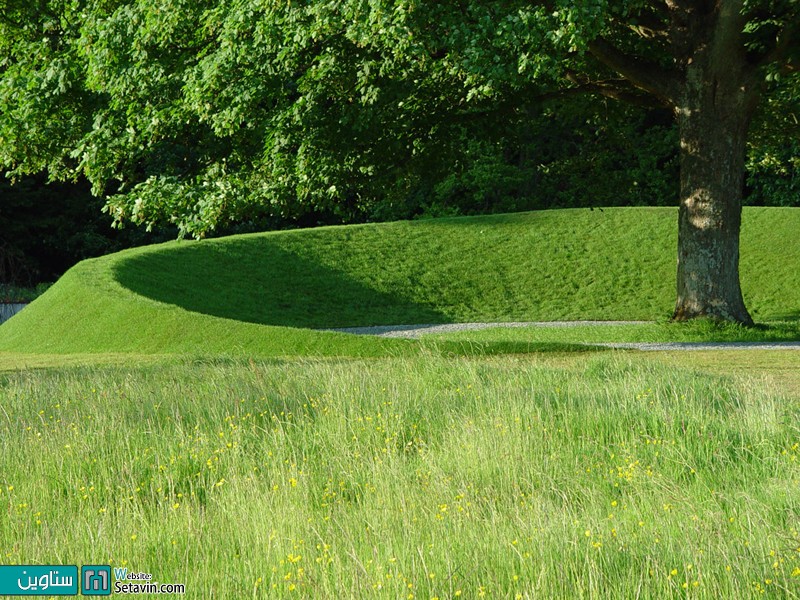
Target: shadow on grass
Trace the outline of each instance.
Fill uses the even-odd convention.
[[[792,311],[788,311],[771,315],[771,320],[776,321],[794,322],[800,325],[800,310],[796,310]]]
[[[410,323],[441,323],[450,321],[448,316],[429,306],[417,304],[399,292],[388,293],[374,289],[344,273],[286,251],[271,240],[262,238],[248,238],[219,244],[211,242],[189,243],[184,247],[142,254],[120,261],[114,274],[119,283],[137,294],[191,311],[235,320],[267,325],[322,328]]]
[[[784,342],[800,340],[800,319],[787,316],[770,322],[762,322],[749,326],[740,325],[735,323],[722,323],[710,320],[701,319],[694,322],[684,323],[669,323],[664,327],[664,331],[675,330],[676,324],[682,336],[675,341],[743,342]]]
[[[473,357],[546,353],[595,354],[614,351],[610,348],[576,343],[500,341],[492,342],[456,341],[429,341],[423,343],[424,347],[435,353],[445,356],[462,356]]]

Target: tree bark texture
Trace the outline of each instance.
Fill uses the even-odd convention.
[[[680,131],[680,194],[677,273],[677,298],[673,320],[685,320],[702,317],[751,325],[753,321],[746,308],[741,291],[739,273],[739,244],[747,134],[758,95],[755,89],[755,79],[749,68],[740,42],[741,26],[737,13],[726,14],[723,9],[701,29],[690,32],[694,49],[686,63],[684,79],[674,108]]]

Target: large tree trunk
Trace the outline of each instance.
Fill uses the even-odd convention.
[[[737,322],[749,325],[753,323],[744,303],[739,280],[739,243],[747,133],[757,98],[744,56],[734,50],[720,30],[723,25],[718,21],[707,46],[702,44],[687,65],[680,99],[676,106],[681,141],[679,230],[678,237],[677,300],[673,320],[686,320],[700,317]]]
[[[712,98],[701,98],[702,108],[679,117],[681,141],[681,169],[678,244],[677,301],[673,318],[680,321],[699,317],[753,324],[742,297],[739,275],[739,250],[746,135],[749,116],[731,108],[730,114],[722,116]]]

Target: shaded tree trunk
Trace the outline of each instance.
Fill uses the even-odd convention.
[[[679,117],[681,141],[681,170],[678,242],[677,300],[673,318],[678,321],[701,317],[753,324],[742,297],[739,274],[739,251],[746,136],[750,116],[733,106],[725,117],[717,116],[722,109],[714,104],[714,98],[700,98],[704,108],[697,111],[689,110]],[[710,92],[703,90],[702,95],[709,96]]]
[[[698,44],[686,67],[685,77],[675,110],[680,132],[680,194],[677,279],[677,299],[673,320],[686,320],[701,317],[752,325],[753,321],[746,308],[741,291],[739,273],[739,245],[747,133],[758,96],[753,75],[737,41],[742,27],[736,22],[727,25],[717,21],[707,37],[709,44]]]
[[[747,134],[753,114],[762,93],[763,75],[759,76],[759,66],[787,55],[796,29],[786,25],[767,54],[748,54],[745,31],[748,21],[746,0],[669,0],[650,3],[634,29],[642,37],[664,45],[671,63],[630,54],[600,35],[588,44],[588,51],[602,63],[619,74],[634,88],[647,93],[657,104],[671,108],[676,117],[680,133],[680,195],[677,276],[677,299],[672,319],[681,321],[702,317],[751,325],[752,321],[743,301],[739,277],[739,244]],[[597,81],[582,84],[597,93],[621,99],[630,97],[631,89],[615,81]]]

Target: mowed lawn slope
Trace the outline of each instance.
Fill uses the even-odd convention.
[[[0,328],[0,351],[31,352],[241,352],[268,355],[340,355],[363,356],[407,352],[410,343],[310,330],[316,328],[387,324],[527,320],[647,320],[667,318],[674,302],[677,213],[671,207],[593,210],[559,210],[491,216],[335,227],[238,236],[210,240],[174,242],[131,250],[78,264],[44,295]],[[800,226],[800,209],[746,208],[742,236],[742,280],[746,302],[758,322],[800,319],[800,246],[796,242]]]

